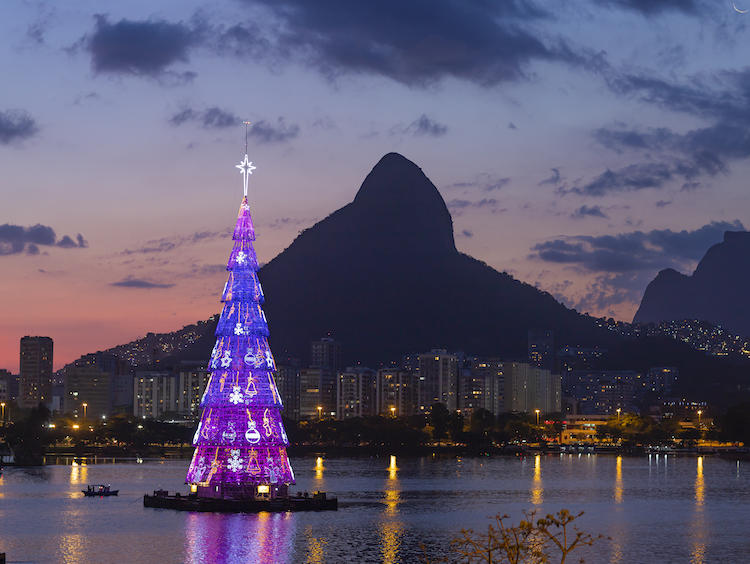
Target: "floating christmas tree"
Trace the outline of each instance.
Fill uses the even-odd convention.
[[[262,307],[264,296],[257,274],[258,264],[253,244],[255,234],[247,198],[249,176],[255,168],[246,155],[238,167],[244,178],[244,194],[233,235],[234,244],[227,267],[229,274],[222,296],[223,307],[216,331],[216,342],[209,363],[210,377],[201,402],[202,417],[193,439],[196,448],[187,475],[187,481],[199,496],[235,498],[286,496],[288,484],[294,484],[294,475],[286,453],[288,441],[280,413],[282,404],[274,379],[275,363],[268,344],[268,326]]]

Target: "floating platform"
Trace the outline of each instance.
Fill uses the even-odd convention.
[[[323,492],[319,492],[310,497],[292,496],[261,500],[251,499],[229,499],[200,497],[196,494],[182,495],[178,493],[170,494],[163,490],[157,490],[151,495],[146,493],[143,499],[144,507],[170,509],[182,511],[236,513],[280,512],[301,511],[315,511],[338,510],[338,498],[330,498]]]

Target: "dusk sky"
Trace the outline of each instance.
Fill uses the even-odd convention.
[[[2,88],[0,94],[0,366],[17,372],[19,339],[26,334],[53,337],[56,369],[84,354],[133,340],[150,331],[170,331],[218,312],[232,227],[242,195],[242,178],[234,166],[244,155],[243,119],[252,120],[248,152],[256,167],[250,190],[259,259],[267,262],[291,243],[297,233],[352,200],[365,175],[386,152],[397,151],[418,164],[438,188],[452,212],[458,249],[545,290],[577,310],[631,321],[647,282],[663,267],[688,272],[726,229],[740,230],[750,223],[746,178],[750,172],[750,86],[748,5],[694,0],[609,0],[570,2],[390,0],[371,2],[276,0],[61,2],[6,0],[0,6]]]

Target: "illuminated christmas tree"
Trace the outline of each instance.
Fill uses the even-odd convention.
[[[229,274],[222,296],[223,307],[216,331],[216,342],[209,362],[210,378],[201,402],[202,416],[193,441],[196,448],[187,475],[191,490],[202,497],[243,498],[273,497],[286,495],[288,485],[294,483],[294,475],[286,453],[288,441],[280,413],[282,404],[273,376],[275,365],[267,339],[269,332],[262,306],[265,298],[257,275],[258,263],[253,244],[255,234],[247,198],[249,176],[255,168],[246,153],[243,162],[237,165],[244,178],[244,194],[233,235],[233,247],[227,267]]]

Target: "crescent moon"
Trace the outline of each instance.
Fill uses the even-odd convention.
[[[737,13],[742,14],[747,14],[750,9],[746,9],[742,10],[738,8],[737,9],[736,3],[733,2],[732,5],[733,8]]]

